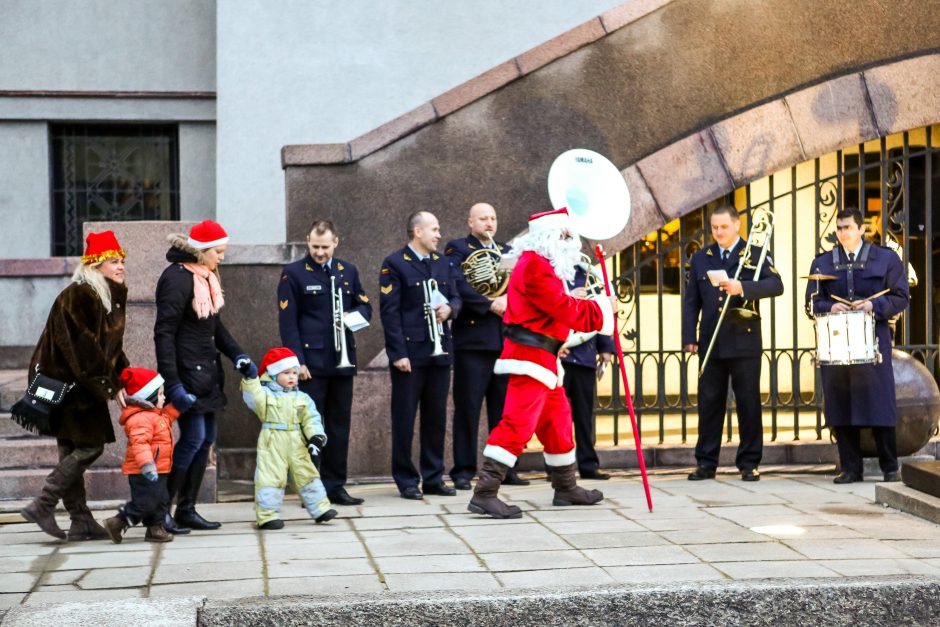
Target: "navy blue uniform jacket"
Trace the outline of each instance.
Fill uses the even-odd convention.
[[[615,347],[613,337],[597,334],[590,340],[572,348],[567,356],[561,360],[565,364],[570,364],[597,369],[597,353],[614,353]],[[569,290],[584,286],[587,276],[585,270],[579,265],[577,269],[574,282],[568,283]]]
[[[853,292],[849,290],[846,254],[840,245],[836,247],[839,254],[839,264],[833,263],[832,251],[821,254],[813,262],[809,272],[835,275],[837,280],[818,281],[819,294],[813,297],[818,282],[808,280],[806,295],[807,304],[812,299],[814,313],[828,313],[836,302],[831,296],[835,295],[848,300],[858,300],[889,288],[889,292],[872,300],[876,336],[882,359],[881,364],[867,364],[822,366],[821,371],[824,394],[826,423],[830,426],[871,426],[890,427],[896,425],[896,408],[895,385],[891,356],[892,345],[889,319],[906,309],[909,303],[909,286],[903,263],[895,252],[887,248],[869,244],[868,256],[863,268],[853,268]]]
[[[339,360],[334,341],[332,315],[331,278],[309,254],[302,259],[283,267],[278,287],[279,330],[283,345],[296,353],[301,364],[306,365],[312,374],[317,376],[354,375],[357,368],[335,368]],[[372,307],[367,296],[361,286],[357,269],[352,263],[333,257],[331,264],[331,271],[337,287],[342,290],[343,312],[357,311],[367,320],[371,319]],[[345,329],[349,362],[356,364],[356,346],[353,332]]]
[[[444,323],[441,344],[447,355],[431,358],[433,348],[424,311],[424,297],[423,282],[431,277],[437,281],[439,290],[448,300],[452,310],[451,319],[459,315],[462,304],[457,288],[458,278],[447,258],[437,253],[431,253],[429,265],[422,263],[410,248],[406,246],[386,257],[381,266],[379,281],[380,289],[380,315],[384,330],[386,350],[390,364],[405,357],[410,359],[412,367],[432,365],[449,365],[453,363],[453,349],[449,324]]]
[[[465,279],[461,264],[470,254],[485,247],[473,234],[466,237],[450,241],[445,248],[445,254],[450,261],[458,281],[458,292],[463,304],[460,314],[453,322],[453,339],[455,350],[477,350],[501,352],[503,345],[502,317],[490,311],[491,300],[477,292]],[[496,249],[504,256],[512,247],[495,241]]]
[[[725,269],[730,279],[734,277],[746,242],[741,238],[731,251],[727,262],[721,262],[721,248],[715,243],[695,253],[691,259],[691,269],[683,300],[682,331],[682,345],[698,344],[702,359],[715,329],[726,294],[709,282],[707,270]],[[762,352],[761,327],[760,320],[743,321],[734,317],[729,310],[720,329],[711,357],[718,358],[759,357]],[[743,268],[740,277],[744,291],[743,296],[733,296],[728,308],[741,306],[744,300],[754,300],[783,294],[783,284],[768,252],[759,277],[755,278],[753,269]],[[752,248],[750,266],[756,265],[760,253],[759,249]]]

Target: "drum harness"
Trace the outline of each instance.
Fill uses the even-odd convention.
[[[846,271],[846,276],[848,292],[847,298],[851,301],[855,301],[854,271],[864,269],[867,261],[871,246],[867,241],[863,243],[857,259],[853,262],[842,263],[839,251],[843,246],[837,246],[832,249],[832,260],[835,271]]]

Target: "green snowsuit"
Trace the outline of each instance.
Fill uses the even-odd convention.
[[[259,526],[279,517],[289,470],[295,488],[311,517],[317,518],[330,510],[330,503],[319,474],[310,457],[306,442],[316,435],[325,435],[320,416],[310,396],[296,389],[287,391],[265,374],[259,379],[243,379],[240,386],[245,403],[261,420],[263,426],[258,439],[255,478],[255,499],[256,519]]]

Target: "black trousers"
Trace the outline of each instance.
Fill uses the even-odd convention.
[[[135,525],[141,522],[147,526],[163,523],[167,511],[166,506],[167,484],[168,474],[159,474],[158,481],[154,482],[148,481],[142,474],[128,475],[131,494],[131,499],[121,509],[120,514],[131,525]]]
[[[328,444],[321,450],[319,468],[324,486],[328,494],[344,486],[347,480],[347,466],[351,421],[351,414],[354,380],[353,376],[314,376],[309,380],[300,382],[299,388],[312,397],[323,422]]]
[[[576,456],[579,472],[583,474],[595,472],[600,468],[599,461],[594,445],[596,437],[593,411],[596,389],[596,372],[594,368],[565,363],[564,386],[571,408],[575,434],[576,448]]]
[[[428,485],[441,483],[443,479],[444,449],[446,426],[446,405],[450,382],[450,366],[413,366],[410,373],[402,372],[390,365],[392,389],[391,395],[392,449],[392,472],[393,478],[400,491],[418,485],[419,480]],[[411,459],[412,444],[416,415],[420,407],[420,475],[416,469]]]
[[[502,417],[508,383],[508,375],[498,375],[493,373],[493,367],[501,352],[497,351],[468,350],[455,352],[453,396],[454,400],[453,445],[454,466],[449,473],[452,479],[472,479],[477,472],[478,440],[478,431],[481,410],[485,399],[488,427],[490,431],[497,425]]]
[[[837,439],[837,443],[842,471],[848,474],[862,476],[864,471],[863,460],[860,442],[861,427],[849,426],[832,427]],[[896,472],[899,468],[897,457],[896,436],[896,427],[871,427],[872,434],[878,453],[880,467],[883,473]]]
[[[710,359],[698,383],[698,440],[694,451],[698,465],[707,468],[716,468],[718,464],[727,404],[729,376],[735,397],[740,441],[736,457],[736,465],[741,471],[756,468],[761,462],[763,441],[760,387],[761,357],[746,357],[744,358]]]

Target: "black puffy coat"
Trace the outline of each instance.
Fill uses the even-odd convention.
[[[223,390],[224,376],[219,351],[234,361],[243,351],[225,327],[218,313],[203,319],[198,318],[192,306],[194,295],[194,276],[181,264],[197,262],[197,251],[188,246],[185,236],[174,238],[166,256],[171,265],[164,270],[157,284],[155,297],[157,309],[154,334],[158,370],[165,380],[167,389],[178,383],[199,399],[190,411],[196,413],[206,413],[220,410],[227,404]]]

